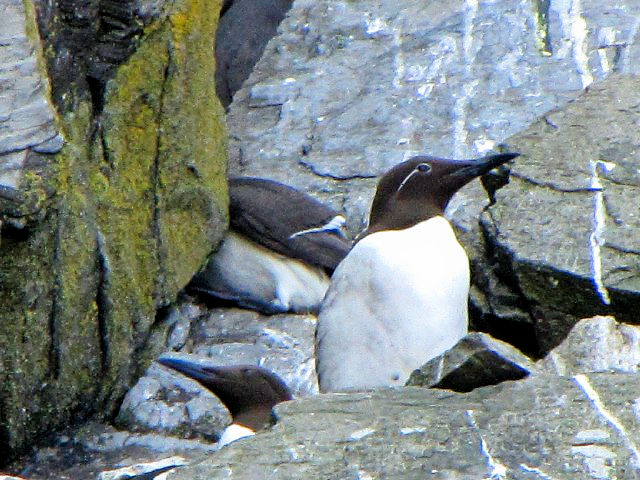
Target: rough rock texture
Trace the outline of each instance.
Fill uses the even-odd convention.
[[[46,155],[29,149],[18,188],[10,196],[0,195],[0,219],[3,223],[0,259],[0,450],[11,454],[35,442],[40,435],[74,423],[97,411],[102,419],[113,414],[127,389],[163,345],[167,327],[162,308],[170,303],[201,265],[223,232],[226,221],[225,134],[221,119],[222,110],[214,94],[213,39],[219,3],[189,0],[168,3],[104,2],[25,2],[24,22],[32,46],[38,31],[31,15],[36,8],[58,125],[67,143],[59,153]],[[135,35],[119,31],[129,23],[137,25]],[[96,73],[93,69],[108,56],[109,66]],[[25,47],[23,54],[28,64],[33,52]],[[44,87],[33,94],[41,97]]]
[[[547,372],[565,376],[588,372],[640,373],[640,327],[617,322],[613,317],[594,317],[579,321],[572,329],[563,343],[550,352],[545,358],[537,362],[539,368]]]
[[[99,471],[179,454],[195,465],[183,478],[207,478],[205,472],[210,469],[211,478],[224,475],[243,478],[337,478],[383,478],[384,473],[393,478],[506,479],[638,479],[632,464],[637,455],[640,418],[640,382],[632,364],[638,353],[635,340],[640,328],[619,324],[607,316],[579,321],[565,342],[535,366],[528,365],[532,375],[526,379],[481,389],[464,395],[446,391],[419,393],[413,387],[365,394],[343,394],[312,396],[296,402],[278,406],[279,423],[272,431],[260,433],[255,440],[242,440],[217,452],[217,444],[147,433],[139,434],[97,425],[88,425],[72,437],[61,436],[52,448],[40,450],[27,464],[11,469],[35,480],[57,478],[94,478]],[[164,409],[167,419],[178,404],[156,402],[157,413]],[[184,401],[199,397],[186,387]],[[167,380],[183,386],[185,379],[175,376]],[[227,329],[227,338],[239,333]],[[196,312],[183,312],[183,319]],[[587,345],[595,342],[597,346],[590,350]],[[180,435],[190,435],[183,429]]]
[[[19,0],[6,0],[0,7],[0,15],[3,20],[3,27],[0,33],[0,186],[16,189],[19,185],[26,156],[30,149],[43,152],[54,153],[60,150],[64,141],[60,130],[56,124],[56,114],[50,98],[50,89],[42,53],[42,45],[38,35],[34,8],[32,3]]]
[[[613,3],[588,0],[512,1],[393,2],[389,0],[356,2],[297,0],[250,78],[236,96],[228,118],[231,137],[231,168],[234,173],[267,176],[297,186],[348,212],[351,232],[361,229],[373,194],[374,176],[413,152],[459,157],[473,156],[497,145],[531,125],[545,113],[578,97],[586,85],[597,87],[614,72],[638,73],[640,56],[637,31],[640,3],[630,0]],[[175,473],[173,478],[213,478],[224,476],[257,478],[360,478],[393,478],[636,479],[638,460],[640,399],[637,374],[604,373],[566,378],[542,374],[461,395],[410,388],[366,394],[310,397],[277,407],[282,422],[272,430],[207,456],[203,463]],[[474,264],[473,317],[477,326],[499,333],[529,353],[541,355],[554,341],[540,342],[534,334],[544,334],[537,309],[532,311],[526,295],[508,285],[519,285],[491,255],[497,250],[485,225],[484,233],[476,221],[487,201],[478,181],[459,194],[449,209]],[[194,441],[122,432],[101,436],[90,448],[124,448],[105,455],[105,464],[133,456],[130,445],[145,441],[159,452],[164,445],[195,445]],[[258,318],[204,339],[211,346],[218,335],[243,338],[239,356],[233,341],[219,347],[228,360],[245,359],[246,339],[259,336]],[[508,191],[497,191],[498,209],[515,186],[528,184],[521,178],[533,152],[523,151]],[[545,216],[531,214],[526,218],[531,232],[552,224],[548,216],[563,213],[557,202],[542,205]],[[186,336],[184,321],[173,322],[172,345],[190,352],[198,349],[197,341]],[[575,173],[550,168],[538,177],[547,182],[574,182]],[[602,115],[623,118],[616,105],[598,103]],[[589,202],[580,219],[564,218],[568,225],[582,225],[594,208]],[[563,200],[582,195],[593,200],[595,191],[561,192]],[[617,144],[614,136],[607,140],[599,137],[598,150]],[[611,91],[629,80],[613,79],[602,87]],[[551,124],[541,135],[555,136],[559,146],[563,140]],[[523,211],[513,207],[499,218],[525,216]],[[580,180],[595,176],[580,163]],[[511,202],[527,205],[527,190]],[[589,245],[589,235],[576,237],[575,244]],[[631,365],[636,353],[631,347],[624,363]],[[634,134],[635,118],[628,125],[627,139]],[[574,294],[570,281],[564,292],[570,300]],[[599,295],[593,294],[591,306],[601,306]],[[553,259],[557,249],[552,244],[548,255]],[[573,320],[566,315],[565,333]],[[551,328],[551,340],[561,328]],[[568,276],[557,275],[561,286]],[[588,277],[584,285],[594,291]]]
[[[523,152],[523,160],[512,165],[510,183],[496,193],[497,203],[484,214],[482,224],[496,262],[498,274],[518,297],[521,305],[531,316],[541,352],[545,352],[560,343],[577,319],[597,314],[612,314],[620,321],[640,323],[640,281],[638,240],[640,236],[640,219],[638,215],[640,142],[640,77],[615,76],[589,87],[586,93],[562,109],[550,112],[523,132],[507,140],[510,147]]]
[[[214,455],[208,455],[200,462],[169,473],[170,480],[322,478],[347,479],[351,478],[518,479],[578,479],[601,478],[636,479],[640,465],[640,412],[638,408],[640,384],[636,375],[593,374],[568,378],[540,374],[520,381],[482,388],[466,394],[406,387],[359,394],[329,394],[281,404],[275,408],[280,420],[272,430],[238,442]]]
[[[97,480],[148,480],[152,479],[163,480],[167,477],[163,473],[178,467],[186,465],[185,459],[178,456],[163,459],[153,462],[137,464],[113,470],[101,472]]]
[[[640,73],[640,48],[637,37],[639,2],[551,1],[410,2],[374,1],[353,2],[297,0],[247,82],[236,95],[227,118],[230,132],[230,170],[239,174],[267,176],[311,191],[346,212],[351,232],[360,230],[367,215],[377,175],[415,152],[451,157],[472,157],[498,146],[552,109],[564,107],[589,86],[596,91],[571,105],[555,120],[536,123],[538,139],[518,137],[507,146],[524,154],[514,162],[516,175],[526,178],[512,181],[509,190],[499,190],[495,227],[505,229],[505,238],[492,236],[486,220],[480,229],[477,220],[487,200],[479,182],[474,182],[457,194],[448,211],[471,258],[473,272],[472,325],[514,344],[529,355],[542,356],[557,343],[578,317],[610,312],[631,321],[635,295],[635,248],[628,240],[639,236],[634,219],[625,216],[635,203],[621,199],[636,197],[632,167],[637,149],[637,82],[609,77],[614,73]],[[589,245],[602,243],[602,233],[592,238],[595,204],[612,206],[597,215],[610,217],[599,254]],[[592,280],[600,275],[612,298],[611,308],[604,307]],[[605,201],[589,189],[594,181],[605,185]],[[570,128],[581,104],[586,118]],[[558,294],[542,297],[550,280]],[[601,256],[601,272],[591,259],[594,253]],[[609,162],[619,165],[612,172],[602,170]],[[615,241],[611,229],[620,230],[621,240]],[[600,146],[585,153],[596,138]],[[508,257],[486,262],[494,254]],[[615,135],[627,126],[619,141]],[[570,171],[574,159],[578,172]],[[617,217],[623,224],[613,226]]]
[[[432,359],[426,364],[412,373],[406,385],[438,388],[453,390],[459,392],[468,392],[480,387],[498,384],[505,381],[521,379],[537,370],[535,364],[518,350],[507,343],[494,339],[487,334],[476,332],[467,335],[448,351]]]

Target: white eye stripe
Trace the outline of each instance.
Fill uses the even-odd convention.
[[[412,171],[401,183],[396,192],[399,192],[404,186],[411,178],[414,175],[420,173],[426,173],[430,172],[432,168],[430,164],[426,163],[419,163]]]

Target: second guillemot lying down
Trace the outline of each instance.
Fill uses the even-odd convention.
[[[469,181],[520,155],[515,152],[486,156],[478,160],[455,161],[424,156],[415,157],[392,168],[380,179],[371,208],[368,227],[365,234],[336,269],[319,312],[316,339],[316,364],[321,392],[361,390],[384,386],[404,385],[413,370],[452,347],[468,332],[469,261],[450,224],[444,217],[444,210],[455,193]]]
[[[290,391],[284,382],[274,373],[261,367],[250,365],[218,366],[207,366],[183,357],[161,356],[157,362],[197,381],[219,398],[232,415],[233,423],[225,429],[218,441],[220,447],[239,439],[254,435],[256,431],[266,428],[274,423],[272,409],[277,403],[293,399]]]
[[[272,180],[248,177],[229,178],[230,206],[230,229],[218,249],[210,258],[205,268],[192,279],[188,289],[235,302],[242,306],[270,314],[290,311],[299,313],[317,310],[329,285],[328,275],[347,254],[352,245],[341,232],[345,218],[334,210],[311,197],[289,186]]]

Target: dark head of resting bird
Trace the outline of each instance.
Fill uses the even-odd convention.
[[[283,381],[274,373],[261,367],[250,365],[218,366],[206,366],[187,359],[166,356],[158,359],[158,363],[177,371],[188,377],[197,381],[219,398],[231,414],[234,424],[243,426],[255,431],[266,428],[273,423],[272,408],[278,403],[292,399],[291,392]]]

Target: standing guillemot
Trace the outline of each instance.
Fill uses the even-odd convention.
[[[253,435],[259,430],[266,428],[274,423],[272,408],[279,403],[293,398],[286,384],[274,373],[261,367],[247,365],[208,367],[184,358],[168,357],[159,357],[157,362],[197,381],[219,398],[232,415],[233,423],[226,428],[217,442],[221,447],[238,439]]]
[[[338,212],[294,188],[272,180],[246,177],[229,179],[230,205],[230,230],[203,270],[193,278],[188,288],[203,293],[269,314],[291,311],[300,313],[316,311],[329,285],[328,275],[346,255],[351,247],[342,230],[345,220]]]
[[[335,270],[330,287],[320,308],[316,336],[316,362],[321,392],[364,389],[404,384],[413,370],[451,347],[467,333],[468,323],[469,262],[466,253],[457,240],[451,225],[443,216],[448,202],[459,189],[473,179],[518,156],[515,152],[488,156],[478,160],[455,161],[424,156],[415,157],[392,168],[380,179],[371,208],[368,227],[364,235]]]

